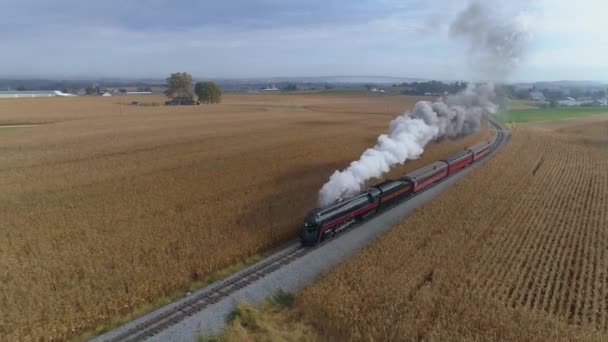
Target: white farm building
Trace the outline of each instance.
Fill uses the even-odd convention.
[[[0,98],[22,98],[45,97],[59,97],[74,96],[76,95],[64,93],[60,91],[0,91]]]

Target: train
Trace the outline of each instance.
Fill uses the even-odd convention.
[[[387,180],[366,189],[351,198],[339,201],[323,208],[316,208],[308,212],[305,217],[303,226],[300,232],[300,240],[303,246],[312,246],[334,236],[342,231],[406,200],[410,197],[430,187],[438,182],[472,164],[489,154],[497,143],[497,136],[460,151],[446,158],[411,172],[395,180]]]

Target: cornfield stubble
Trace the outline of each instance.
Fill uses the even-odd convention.
[[[39,126],[0,132],[0,292],[0,339],[61,339],[73,337],[166,296],[188,289],[192,283],[230,265],[296,237],[303,214],[316,205],[318,190],[334,170],[343,168],[374,142],[395,115],[410,108],[419,98],[399,96],[329,95],[304,94],[300,95],[227,95],[221,105],[188,107],[126,106],[130,101],[163,102],[161,97],[92,97],[0,100],[0,124],[43,123]],[[450,154],[487,136],[489,132],[484,131],[461,141],[448,141],[429,147],[423,158],[393,171],[394,176]]]

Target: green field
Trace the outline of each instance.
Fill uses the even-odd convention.
[[[14,131],[16,130],[33,127],[38,126],[40,125],[36,124],[20,124],[18,125],[0,125],[0,132]]]
[[[9,131],[13,131],[18,129],[20,128],[10,127],[4,127],[0,126],[0,131],[4,132]]]
[[[527,109],[515,109],[501,115],[500,118],[506,122],[522,122],[541,121],[558,120],[600,114],[608,114],[608,107],[567,107],[565,108],[549,108]]]

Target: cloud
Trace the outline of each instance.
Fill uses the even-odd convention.
[[[466,49],[448,39],[446,25],[468,1],[376,0],[248,0],[219,2],[150,0],[144,3],[126,0],[112,0],[89,2],[70,0],[43,1],[22,0],[3,3],[0,30],[4,53],[0,55],[0,75],[71,77],[101,76],[142,77],[163,77],[170,72],[184,70],[201,77],[248,77],[338,75],[384,75],[454,79],[467,79],[471,77],[465,65]],[[551,79],[560,68],[568,68],[576,78],[599,79],[598,67],[607,45],[602,30],[601,14],[606,12],[602,1],[584,0],[573,5],[556,4],[547,0],[535,0],[535,10],[528,17],[522,16],[532,27],[534,34],[529,55],[515,79],[539,78]],[[516,15],[520,4],[511,2],[504,8]]]
[[[16,34],[20,29],[35,26],[51,26],[59,24],[69,26],[77,24],[94,25],[109,25],[131,30],[148,31],[156,32],[161,31],[213,27],[221,27],[228,30],[256,29],[274,27],[300,26],[324,24],[348,24],[390,14],[394,8],[394,4],[363,0],[355,2],[348,2],[344,0],[236,0],[217,1],[213,2],[192,0],[173,1],[163,0],[149,0],[145,2],[122,0],[110,0],[89,2],[77,0],[57,0],[53,1],[39,0],[22,0],[8,3],[2,7],[4,20],[0,25]],[[413,1],[403,1],[403,3],[412,5]]]
[[[524,66],[517,75],[518,79],[554,80],[567,79],[582,79],[608,81],[608,64],[605,57],[608,53],[608,38],[606,34],[605,15],[608,10],[608,5],[605,1],[597,0],[581,0],[574,2],[560,2],[548,0],[540,0],[535,3],[534,11],[528,22],[533,33],[530,50]]]
[[[277,75],[362,74],[374,73],[391,74],[396,73],[382,65],[383,51],[394,51],[395,55],[402,54],[401,47],[419,44],[414,38],[426,30],[424,23],[416,16],[392,13],[379,16],[370,16],[356,20],[352,18],[332,21],[316,17],[301,24],[282,19],[276,22],[270,19],[288,12],[305,12],[304,7],[295,6],[288,8],[276,8],[274,12],[261,17],[256,24],[206,24],[161,29],[155,26],[141,28],[117,24],[121,18],[112,17],[108,24],[100,24],[96,18],[104,18],[104,7],[95,9],[97,13],[77,19],[89,22],[76,27],[70,20],[58,24],[48,18],[43,29],[7,36],[3,39],[6,47],[19,53],[0,57],[1,64],[11,70],[19,70],[31,76],[56,72],[66,76],[93,75],[121,75],[157,77],[169,73],[178,65],[181,70],[187,70],[196,75],[216,77],[256,77]],[[355,17],[366,8],[360,4],[352,8],[348,7],[340,10]],[[232,17],[251,17],[251,13],[233,13]],[[412,56],[406,56],[402,61],[412,60]],[[387,7],[380,7],[376,12],[385,11]],[[430,59],[426,54],[421,59]]]

